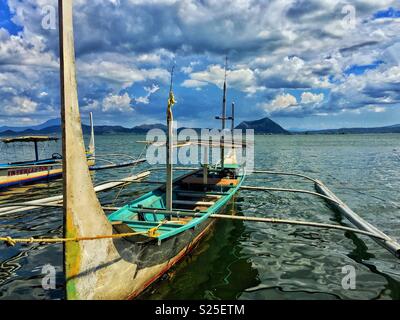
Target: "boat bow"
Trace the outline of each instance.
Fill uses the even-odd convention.
[[[75,64],[72,7],[72,1],[59,1],[61,84],[61,109],[63,137],[64,210],[64,228],[65,238],[86,237],[112,235],[113,231],[112,226],[103,211],[94,190],[87,164],[79,110],[75,69]],[[134,274],[136,266],[123,261],[116,249],[112,239],[103,239],[94,241],[66,241],[64,248],[64,265],[66,280],[66,293],[67,299],[101,299],[102,290],[96,290],[104,286],[109,288],[112,282],[116,291],[122,291],[117,285],[126,281],[126,273]],[[112,292],[107,292],[107,297],[113,297]],[[124,273],[117,271],[123,269]]]

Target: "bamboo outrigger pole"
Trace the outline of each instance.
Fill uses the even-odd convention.
[[[305,175],[296,173],[262,170],[254,170],[253,173],[293,176],[302,178],[313,182],[317,193],[305,190],[290,189],[282,188],[253,187],[251,186],[242,186],[241,189],[247,190],[268,191],[294,192],[314,195],[322,198],[329,203],[330,206],[337,212],[345,217],[359,230],[370,236],[380,245],[398,258],[400,258],[400,244],[394,238],[387,235],[377,228],[363,219],[351,209],[320,181]]]
[[[400,258],[400,244],[394,239],[390,237],[363,219],[352,210],[321,182],[317,180],[315,186],[317,192],[331,199],[326,199],[334,210],[338,212],[348,219],[351,223],[359,229],[368,232],[372,233],[381,237],[382,238],[373,238],[377,243],[390,252],[398,258]]]

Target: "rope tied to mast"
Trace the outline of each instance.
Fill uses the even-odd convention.
[[[36,243],[59,243],[72,242],[87,241],[105,239],[116,239],[129,237],[139,235],[146,235],[152,238],[156,238],[159,234],[157,232],[160,227],[169,220],[163,220],[161,223],[154,227],[149,229],[146,231],[138,232],[124,233],[108,235],[102,235],[86,237],[57,238],[32,238],[34,237],[26,238],[13,238],[10,236],[0,237],[0,241],[11,247],[15,246],[18,243],[25,243],[29,244]]]

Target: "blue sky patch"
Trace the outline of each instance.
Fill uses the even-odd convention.
[[[373,15],[375,19],[386,18],[399,18],[400,16],[400,9],[396,9],[391,7],[385,10],[379,11]]]
[[[353,65],[347,68],[344,73],[347,75],[353,74],[358,76],[364,74],[367,70],[371,70],[375,69],[384,62],[382,61],[375,61],[374,63],[367,65]]]
[[[5,28],[9,33],[14,35],[23,30],[22,29],[22,28],[12,22],[12,13],[11,13],[7,3],[6,4],[6,0],[0,0],[0,28]]]

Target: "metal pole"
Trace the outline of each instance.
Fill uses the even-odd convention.
[[[231,113],[231,130],[233,135],[234,127],[234,116],[235,108],[235,104],[236,103],[232,102]]]
[[[173,65],[171,72],[171,80],[169,98],[168,102],[167,115],[167,125],[168,131],[166,145],[167,149],[166,166],[166,208],[168,210],[172,210],[172,199],[173,171],[173,118],[172,107],[175,102],[174,99],[172,90],[174,66]]]
[[[221,167],[224,168],[224,141],[226,114],[226,102],[227,84],[227,80],[226,82],[227,76],[227,69],[228,57],[226,57],[225,66],[225,76],[223,90],[223,95],[222,114],[222,119],[221,117],[222,122],[221,141]]]
[[[204,151],[203,168],[203,183],[205,188],[206,188],[208,181],[208,158],[209,160],[208,151],[208,147],[206,146],[204,146]]]
[[[173,136],[173,116],[171,111],[169,114],[170,115],[167,119],[168,132],[167,139],[167,168],[166,189],[166,206],[167,210],[171,210],[172,208],[172,188],[173,172],[172,174],[173,168],[172,162],[173,152],[173,148],[172,144]]]
[[[39,161],[38,147],[38,143],[36,140],[34,143],[35,155],[36,161]]]

